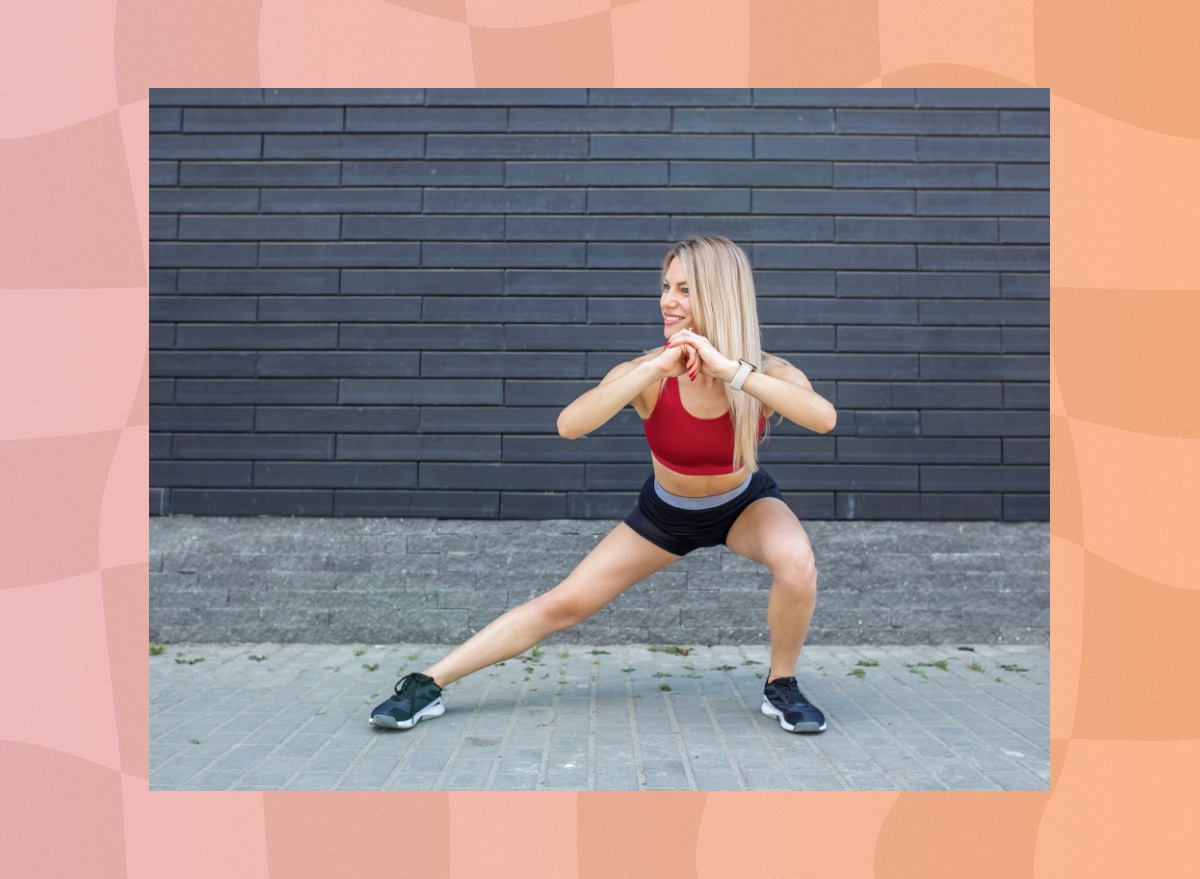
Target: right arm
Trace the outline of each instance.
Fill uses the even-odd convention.
[[[661,353],[641,357],[615,366],[596,387],[586,392],[566,407],[560,414],[557,421],[558,431],[562,437],[573,440],[592,432],[606,423],[628,404],[632,403],[640,416],[645,417],[643,393],[666,376],[682,374],[683,352],[681,347],[661,349]]]

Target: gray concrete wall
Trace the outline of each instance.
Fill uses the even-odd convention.
[[[156,641],[268,641],[334,643],[459,642],[506,610],[557,584],[616,522],[607,520],[457,520],[362,518],[241,518],[176,516],[151,518],[150,637]],[[820,573],[818,604],[809,644],[1049,643],[1049,532],[1047,523],[807,521]],[[765,610],[770,578],[764,569],[720,547],[695,552],[628,591],[586,623],[555,636],[553,642],[705,644],[762,643],[767,637]]]

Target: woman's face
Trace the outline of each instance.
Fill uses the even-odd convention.
[[[695,330],[688,283],[680,258],[674,257],[669,265],[664,279],[660,301],[660,306],[664,322],[664,336],[668,338],[675,333],[685,328]]]

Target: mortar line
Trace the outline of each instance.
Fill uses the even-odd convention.
[[[494,685],[496,679],[489,676],[487,683],[474,708],[467,720],[459,737],[434,785],[433,790],[442,790],[451,767],[458,755],[464,742],[471,730]]]
[[[646,780],[637,725],[633,691],[632,672],[622,672],[625,676],[626,704],[632,738],[632,749],[639,790],[644,790],[646,786]],[[622,652],[623,662],[622,668],[630,668],[631,659],[627,645]]]
[[[518,717],[528,691],[528,681],[522,680],[514,700],[511,712],[505,730],[502,735],[500,752],[494,760],[485,783],[484,790],[493,790],[495,779],[499,771],[499,767],[503,760],[504,754],[512,739],[512,734],[517,724]],[[498,678],[503,673],[498,673]]]
[[[661,697],[665,706],[675,741],[676,746],[681,758],[688,783],[688,790],[698,790],[693,770],[690,764],[690,760],[683,742],[680,728],[668,691],[662,691],[660,686]],[[663,672],[661,655],[656,655],[654,661],[657,672]]]
[[[731,770],[737,779],[740,790],[748,790],[749,786],[738,762],[734,757],[732,750],[721,728],[703,685],[703,677],[701,677],[697,685],[699,700],[709,718],[716,738]]]

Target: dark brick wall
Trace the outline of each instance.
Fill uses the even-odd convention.
[[[1047,90],[260,90],[151,90],[151,510],[158,514],[556,518],[623,517],[648,471],[648,454],[635,413],[628,409],[591,437],[571,443],[556,436],[556,413],[615,364],[659,343],[657,268],[670,242],[694,233],[723,233],[746,247],[755,269],[767,350],[791,359],[840,410],[837,430],[823,437],[780,424],[762,457],[803,519],[1048,519],[1049,109]]]

